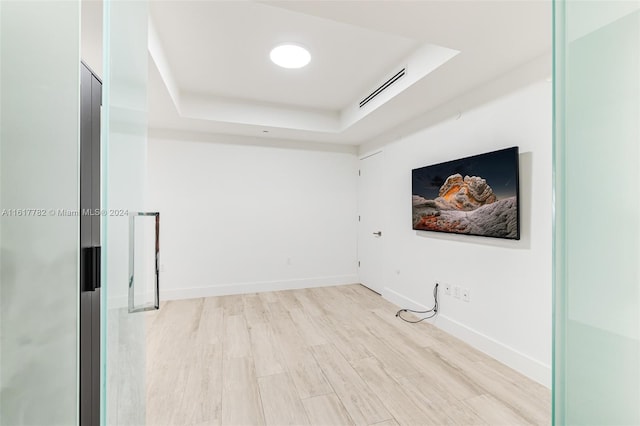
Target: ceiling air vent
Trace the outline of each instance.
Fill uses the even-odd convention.
[[[403,68],[392,77],[376,89],[370,94],[362,100],[359,102],[360,109],[389,87],[401,78],[406,74],[406,68]]]

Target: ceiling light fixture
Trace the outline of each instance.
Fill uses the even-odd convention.
[[[276,64],[284,68],[292,69],[301,68],[307,65],[311,61],[311,56],[308,50],[296,44],[287,43],[276,46],[270,53],[270,59]]]

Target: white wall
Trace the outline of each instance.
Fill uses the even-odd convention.
[[[357,158],[353,147],[338,147],[334,150],[294,149],[287,143],[269,142],[270,146],[253,146],[251,141],[236,137],[215,136],[215,141],[224,143],[212,143],[193,137],[181,140],[152,137],[149,143],[150,207],[161,212],[161,299],[169,299],[353,283],[357,282],[356,261],[357,220],[356,211]]]
[[[435,324],[543,384],[550,386],[552,297],[551,257],[552,215],[552,183],[551,82],[541,81],[462,114],[459,119],[454,118],[381,147],[384,158],[385,187],[379,190],[380,201],[387,209],[384,227],[386,257],[383,296],[399,305],[408,307],[433,306],[432,290],[435,282],[470,288],[471,302],[444,295],[441,287],[440,312]],[[411,211],[411,169],[516,145],[520,148],[521,241],[516,241],[457,235],[412,230]],[[360,152],[363,157],[367,152],[366,148]]]

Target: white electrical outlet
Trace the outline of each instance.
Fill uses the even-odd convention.
[[[462,298],[465,302],[469,302],[470,300],[470,290],[467,288],[463,288],[462,291]]]
[[[450,284],[446,283],[443,284],[444,290],[445,295],[451,295],[451,288]]]
[[[459,299],[461,296],[461,289],[460,287],[456,285],[457,286],[453,286],[453,289],[454,297]]]

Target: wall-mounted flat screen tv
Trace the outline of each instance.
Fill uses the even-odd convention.
[[[519,156],[518,147],[509,148],[424,167],[412,170],[412,198],[413,230],[419,230],[462,234],[520,240],[519,189]]]

